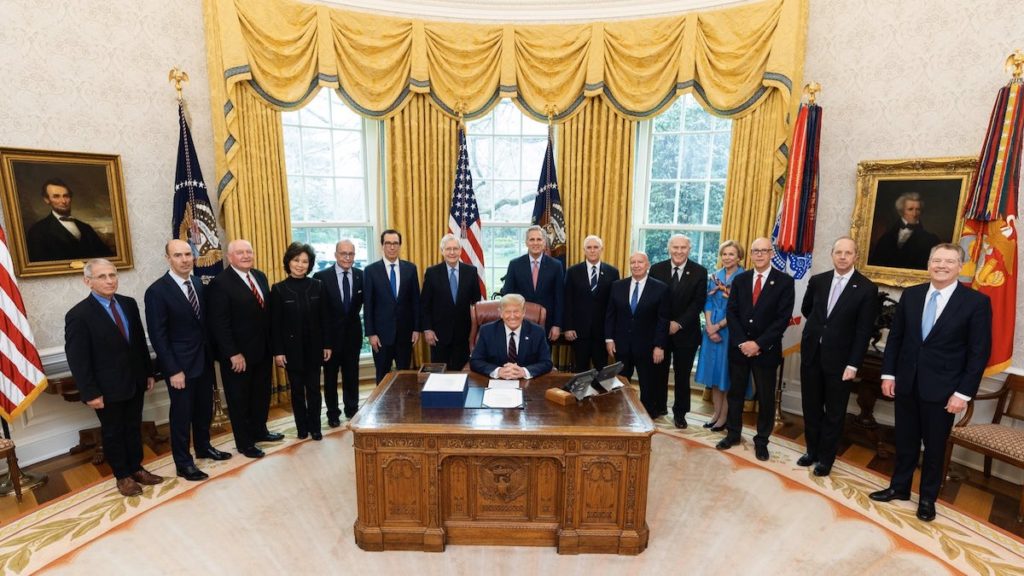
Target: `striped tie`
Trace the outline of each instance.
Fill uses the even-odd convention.
[[[201,318],[201,312],[200,305],[190,280],[183,281],[187,292],[187,297],[192,308],[195,316],[197,319]]]

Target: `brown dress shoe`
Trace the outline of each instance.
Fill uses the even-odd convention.
[[[143,491],[142,487],[131,477],[126,477],[117,480],[116,484],[119,492],[125,497],[141,495]]]
[[[132,478],[139,483],[145,485],[153,485],[160,484],[164,479],[163,477],[153,474],[142,468],[132,474]]]

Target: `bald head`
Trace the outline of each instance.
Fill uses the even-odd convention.
[[[165,246],[165,256],[168,262],[168,266],[173,273],[181,278],[186,278],[192,273],[194,266],[194,255],[191,247],[187,242],[177,239],[172,239],[167,242]]]
[[[354,243],[350,240],[344,239],[336,243],[335,256],[337,265],[343,270],[348,270],[352,268],[356,254]]]

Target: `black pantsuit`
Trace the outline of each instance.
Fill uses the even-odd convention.
[[[321,431],[320,415],[322,406],[319,377],[325,346],[324,335],[328,309],[322,283],[318,279],[289,277],[273,286],[271,291],[272,347],[274,356],[285,356],[294,417],[298,434],[302,435]]]

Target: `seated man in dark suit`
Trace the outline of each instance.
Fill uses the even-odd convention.
[[[30,261],[47,261],[80,259],[113,256],[113,252],[90,225],[71,216],[72,192],[69,186],[59,179],[51,179],[42,186],[43,201],[50,207],[51,213],[31,226],[26,235],[26,242]]]
[[[527,253],[510,261],[508,267],[501,294],[521,294],[526,301],[542,305],[546,310],[546,320],[544,328],[548,335],[549,340],[554,341],[559,338],[563,324],[564,268],[562,262],[544,253],[549,244],[543,227],[535,225],[528,228],[526,234]]]
[[[498,302],[502,320],[486,324],[479,329],[477,341],[470,358],[470,364],[473,371],[493,378],[508,379],[528,379],[538,377],[551,371],[552,365],[550,350],[542,327],[524,319],[526,300],[519,294],[507,294]]]

